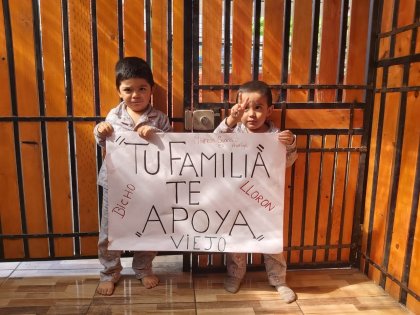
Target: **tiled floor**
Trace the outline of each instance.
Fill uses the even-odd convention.
[[[406,310],[357,270],[339,269],[300,271],[288,271],[288,282],[298,295],[298,300],[291,304],[283,303],[273,288],[268,285],[265,272],[248,272],[240,291],[236,294],[230,294],[223,289],[223,274],[218,273],[194,275],[182,271],[182,256],[157,256],[154,263],[154,269],[160,280],[160,284],[155,288],[147,290],[135,278],[130,267],[131,258],[123,258],[123,275],[112,297],[104,297],[95,293],[100,266],[97,260],[78,260],[31,262],[0,263],[0,314],[137,314],[238,314],[242,315],[251,314],[339,314],[410,314]]]

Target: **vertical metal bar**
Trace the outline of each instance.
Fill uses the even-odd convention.
[[[184,18],[183,22],[184,50],[184,71],[183,75],[184,81],[184,109],[188,109],[191,107],[192,89],[191,83],[192,75],[191,77],[192,70],[191,66],[192,62],[192,31],[191,27],[192,19],[192,0],[184,0]],[[190,253],[183,253],[183,271],[188,273],[191,269],[197,268],[197,264],[194,265],[194,259],[197,259],[197,257]]]
[[[193,35],[192,37],[193,41],[192,54],[193,67],[192,68],[193,72],[192,77],[193,75],[193,102],[192,107],[195,108],[199,101],[199,87],[198,89],[199,81],[199,66],[200,68],[199,59],[199,48],[200,44],[199,31],[199,0],[192,0],[192,10],[193,8],[192,17],[192,31]]]
[[[330,245],[331,241],[331,237],[332,221],[334,205],[335,193],[336,180],[337,164],[337,160],[338,152],[336,151],[335,150],[334,155],[333,169],[331,181],[330,196],[329,209],[328,213],[327,226],[326,241],[326,245]],[[328,246],[325,250],[324,254],[324,261],[328,261],[329,250]],[[339,135],[335,135],[335,149],[337,149],[339,145]]]
[[[317,55],[318,57],[318,36],[319,30],[320,8],[320,0],[316,0],[312,2],[313,9],[312,7],[312,23],[311,46],[310,68],[309,77],[309,83],[312,84],[316,83]],[[315,91],[314,89],[309,89],[308,98],[308,102],[314,102]]]
[[[70,61],[71,61],[70,50],[69,25],[67,0],[62,0],[62,21],[63,29],[64,51],[65,75],[66,96],[67,116],[73,116],[73,106],[72,83],[72,77]],[[75,233],[80,233],[79,218],[78,193],[77,174],[77,168],[75,144],[74,123],[73,121],[68,121],[69,152],[70,161],[71,181],[72,200],[73,220],[73,229]],[[75,235],[74,244],[74,250],[75,256],[80,256],[80,237]]]
[[[230,33],[231,11],[231,0],[225,0],[224,21],[224,68],[224,84],[227,85],[229,84],[230,74],[230,48],[231,42]],[[223,93],[224,108],[226,111],[229,107],[229,88],[224,88]]]
[[[41,38],[40,8],[38,7],[39,3],[37,0],[32,0],[32,8],[33,22],[35,53],[36,71],[38,95],[39,113],[41,117],[45,117],[45,106],[44,83],[42,53],[43,52]],[[47,225],[47,229],[48,233],[54,233],[52,211],[51,201],[50,180],[49,168],[48,147],[46,131],[46,121],[40,121],[41,135],[42,150],[43,164],[43,172],[46,209]],[[54,237],[48,237],[49,249],[49,257],[55,257]]]
[[[289,205],[289,212],[288,233],[288,247],[291,248],[292,242],[292,238],[293,232],[292,234],[293,226],[293,212],[294,201],[293,203],[294,196],[295,180],[294,182],[295,174],[295,164],[292,165],[291,174],[290,194]],[[290,263],[292,251],[290,248],[289,254],[287,258],[287,263],[290,264]]]
[[[99,69],[98,46],[98,36],[97,19],[96,0],[91,0],[91,18],[92,40],[92,56],[93,62],[94,88],[95,116],[100,116],[100,112],[99,81]]]
[[[124,35],[123,30],[124,32],[123,23],[123,0],[118,0],[117,7],[118,30],[118,39],[119,57],[120,59],[124,57]]]
[[[306,142],[306,149],[307,151],[305,157],[304,189],[302,199],[303,197],[302,216],[301,234],[300,241],[300,246],[304,247],[305,243],[306,219],[307,204],[308,186],[308,182],[310,162],[310,157],[309,159],[310,154],[309,150],[311,146],[312,135],[307,135]],[[303,264],[303,251],[301,248],[299,255],[299,262]]]
[[[364,132],[362,136],[361,147],[367,147],[371,140],[373,108],[375,95],[374,89],[376,82],[376,62],[379,49],[379,41],[378,36],[380,29],[380,25],[382,14],[383,0],[372,0],[370,4],[369,13],[369,21],[367,41],[366,64],[365,83],[371,89],[366,89],[364,98],[366,105],[363,128]],[[358,177],[356,189],[355,204],[352,232],[352,245],[350,253],[350,262],[352,266],[358,267],[360,264],[360,254],[358,256],[360,236],[361,238],[360,227],[364,213],[366,192],[369,155],[369,149],[366,153],[362,152],[360,154],[358,170]],[[366,260],[365,268],[368,268],[369,264]],[[367,254],[370,255],[370,248]],[[371,237],[372,230],[369,232]],[[386,82],[388,79],[384,78]]]
[[[191,267],[193,273],[198,271],[199,269],[198,261],[199,259],[199,254],[194,252],[192,252],[191,255],[192,266]],[[193,1],[195,0],[191,0]]]
[[[173,58],[172,49],[173,45],[172,22],[172,0],[167,0],[167,44],[168,42],[167,48],[168,54],[167,58],[168,68],[168,82],[167,105],[167,111],[169,119],[172,121],[173,116],[172,101],[172,86],[173,86],[172,82],[173,78],[172,63],[172,56]]]
[[[339,44],[339,48],[337,80],[337,84],[342,85],[344,80],[345,57],[346,51],[347,35],[349,7],[349,0],[342,0],[341,3],[340,33]],[[342,102],[343,89],[336,89],[336,102]]]
[[[347,152],[346,156],[345,173],[343,196],[341,207],[340,223],[340,227],[338,243],[341,246],[343,241],[344,224],[346,205],[346,198],[347,194],[346,193],[348,185],[349,178],[350,164],[350,152]],[[338,246],[337,253],[337,261],[341,261],[341,247],[339,247]],[[352,141],[353,139],[351,134],[349,134],[348,137],[348,147],[351,148],[352,146]]]
[[[13,41],[11,21],[9,4],[9,0],[3,0],[3,8],[5,31],[6,46],[8,61],[8,65],[9,79],[12,113],[13,116],[18,116],[17,98],[16,83],[15,70]],[[22,234],[27,234],[26,213],[26,209],[23,185],[23,177],[22,160],[20,146],[20,138],[18,121],[13,121],[13,127],[15,143],[15,150],[16,168],[18,184],[19,200],[21,222]],[[28,239],[23,237],[24,257],[29,259],[29,252]]]
[[[92,39],[92,50],[93,72],[94,98],[95,110],[95,115],[100,117],[101,113],[100,107],[99,86],[99,77],[98,44],[97,21],[96,4],[96,0],[91,0],[91,19]],[[98,186],[98,210],[100,221],[102,217],[102,211],[103,195],[102,186]],[[102,164],[102,150],[100,146],[96,146],[96,156],[97,174]]]
[[[291,14],[291,1],[284,1],[284,17],[283,40],[282,65],[282,72],[280,80],[282,84],[287,84],[288,80],[289,70],[289,56],[290,42],[289,44],[290,36]],[[287,99],[287,88],[282,88],[280,92],[280,102],[282,102],[281,109],[281,130],[285,130],[285,124],[287,107],[285,102]]]
[[[184,19],[183,23],[184,33],[184,71],[183,75],[184,79],[184,109],[191,109],[192,99],[192,55],[193,35],[191,26],[192,22],[192,0],[184,0]]]
[[[321,151],[320,155],[320,168],[318,182],[318,186],[317,197],[316,206],[315,221],[313,239],[313,244],[315,247],[318,243],[317,237],[318,235],[318,231],[319,217],[321,198],[321,189],[323,174],[323,163],[324,153],[325,152]],[[313,249],[312,258],[312,262],[316,262],[316,249]],[[322,142],[321,149],[325,149],[325,135],[322,135]]]
[[[191,266],[191,257],[192,257],[191,253],[183,253],[183,272],[190,272]]]
[[[261,6],[261,0],[255,0],[254,7],[254,25],[253,56],[253,69],[252,74],[253,80],[258,80],[259,74],[260,49],[260,28]]]
[[[401,283],[408,287],[409,282],[410,278],[410,273],[414,242],[416,227],[417,217],[418,213],[420,186],[420,139],[419,139],[417,156],[417,160],[415,174],[415,181],[414,185],[412,202],[410,215],[407,242],[407,246],[404,259],[404,267],[401,280]],[[400,288],[400,303],[406,305],[407,297],[407,291]]]
[[[381,93],[380,107],[378,121],[378,128],[376,138],[376,148],[373,168],[372,183],[372,190],[370,203],[369,208],[369,213],[368,234],[366,246],[366,254],[370,259],[370,254],[372,239],[373,228],[375,215],[376,201],[376,197],[378,185],[378,177],[381,153],[381,149],[383,128],[384,115],[385,109],[386,93]],[[383,82],[382,86],[385,87],[387,83],[388,73],[388,67],[385,67],[383,75]],[[365,265],[365,273],[368,274],[369,266],[368,260],[366,260]]]
[[[146,60],[149,65],[150,67],[152,62],[151,57],[151,5],[150,1],[152,0],[145,0],[145,4],[146,22]]]
[[[188,100],[186,100],[185,109],[193,109],[198,102],[198,87],[195,85],[198,84],[199,64],[198,58],[199,46],[199,0],[184,0],[184,32],[185,40],[184,49],[188,49],[188,51],[184,51],[185,61],[184,76],[185,80],[189,80],[183,85],[186,92],[185,97],[188,95]],[[199,254],[193,253],[191,255],[192,272],[199,270]]]

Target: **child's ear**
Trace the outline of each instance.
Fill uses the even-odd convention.
[[[272,114],[274,107],[274,105],[272,105],[268,107],[267,113],[267,117],[268,117]]]

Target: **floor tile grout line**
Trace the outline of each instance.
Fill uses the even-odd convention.
[[[191,270],[190,273],[192,281],[193,291],[194,301],[195,315],[198,315],[197,304],[196,296],[195,279],[194,274]]]

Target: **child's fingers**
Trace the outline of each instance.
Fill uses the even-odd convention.
[[[99,124],[98,128],[98,132],[101,134],[109,134],[113,132],[113,128],[111,124],[106,122],[103,122]]]
[[[249,101],[249,98],[248,97],[244,99],[243,102],[240,103],[241,107],[243,108],[247,107],[245,106],[248,105]]]
[[[236,119],[237,118],[239,114],[238,110],[238,106],[236,105],[232,107],[231,112],[232,117]]]
[[[283,133],[279,133],[278,138],[279,141],[286,145],[289,145],[293,143],[294,139],[293,135],[291,133],[287,133],[281,132]]]
[[[146,138],[150,136],[154,133],[155,130],[156,129],[150,126],[141,126],[137,131],[140,136],[144,138]]]

